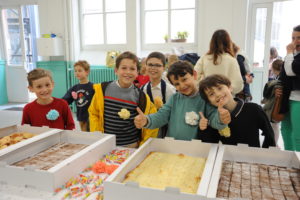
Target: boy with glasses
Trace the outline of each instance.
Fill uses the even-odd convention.
[[[147,94],[148,94],[151,100],[156,106],[159,109],[162,105],[166,103],[169,98],[176,92],[175,88],[173,86],[162,79],[162,75],[165,70],[166,60],[165,55],[159,52],[153,52],[148,55],[148,56],[146,60],[146,71],[150,78],[150,82],[146,83],[142,88],[143,91]]]
[[[153,102],[157,109],[160,109],[176,91],[176,90],[171,84],[167,82],[162,79],[162,75],[165,70],[166,60],[165,55],[159,52],[153,52],[148,55],[148,56],[146,60],[146,70],[148,75],[150,79],[150,82],[146,83],[142,88],[143,91],[149,96],[151,101]],[[167,125],[166,125],[162,127],[161,126],[158,137],[163,137],[166,135],[167,129]]]

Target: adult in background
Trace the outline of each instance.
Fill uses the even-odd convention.
[[[231,80],[233,90],[232,92],[234,95],[242,91],[244,86],[243,81],[238,63],[234,56],[232,45],[232,41],[227,31],[222,29],[214,32],[210,42],[210,48],[208,52],[197,61],[195,68],[195,70],[198,74],[198,81],[199,81],[206,77],[210,75],[216,74],[220,74],[225,76]]]
[[[281,125],[281,130],[284,143],[285,150],[293,150],[300,151],[300,125],[299,121],[300,117],[300,25],[293,28],[292,37],[292,42],[286,46],[287,54],[285,60],[284,65],[280,74],[280,79],[283,83],[283,96],[281,108],[281,113],[285,113],[285,117]]]
[[[252,83],[253,79],[253,74],[251,73],[250,72],[249,62],[247,56],[241,51],[240,47],[233,43],[233,48],[234,54],[238,62],[243,80],[244,82],[244,86],[242,91],[235,95],[237,97],[244,100],[245,102],[249,102],[252,100],[252,96],[250,90],[250,85],[248,84]]]

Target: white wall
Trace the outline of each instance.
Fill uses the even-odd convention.
[[[200,8],[199,20],[198,34],[199,40],[198,53],[201,55],[208,51],[210,39],[215,30],[220,29],[224,29],[228,31],[231,36],[232,40],[243,49],[245,48],[246,40],[247,8],[248,0],[200,0],[200,7],[202,3],[205,6]]]
[[[246,39],[247,10],[248,0],[198,0],[199,7],[200,7],[198,15],[198,39],[197,37],[198,45],[198,53],[201,55],[207,52],[209,46],[209,42],[214,31],[218,29],[226,29],[230,34],[235,42],[243,49],[245,49]],[[86,59],[93,65],[99,64],[101,65],[105,64],[105,51],[81,51],[80,46],[78,24],[78,18],[73,22],[65,16],[64,9],[66,1],[71,6],[76,6],[77,0],[39,0],[39,10],[41,33],[54,33],[62,37],[66,43],[71,43],[70,60]],[[127,20],[131,23],[129,30],[134,30],[128,34],[127,39],[129,43],[126,48],[142,56],[148,52],[143,52],[140,48],[138,42],[140,35],[137,31],[139,29],[138,22],[135,18],[138,14],[139,0],[127,0],[127,2],[130,6],[129,17]],[[76,13],[71,13],[69,18],[73,18]],[[75,29],[70,30],[71,22]],[[65,24],[65,20],[67,20],[67,27]],[[69,29],[70,37],[67,35]],[[77,33],[71,36],[71,33]],[[68,13],[71,11],[65,11]]]

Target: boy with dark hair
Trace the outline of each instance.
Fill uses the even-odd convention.
[[[64,129],[71,130],[75,128],[75,126],[72,115],[71,111],[67,103],[63,100],[58,98],[52,97],[52,92],[54,88],[54,83],[52,77],[51,72],[44,69],[38,68],[29,72],[27,76],[28,84],[29,84],[28,89],[32,92],[36,94],[37,99],[30,103],[26,104],[23,110],[22,123],[20,124],[28,124],[32,126],[36,126],[40,127],[43,126],[47,126],[51,128]]]
[[[82,131],[89,131],[88,122],[88,108],[91,102],[92,98],[94,94],[93,83],[90,82],[88,78],[90,71],[90,66],[88,62],[84,60],[80,60],[74,64],[74,73],[76,77],[79,81],[79,83],[70,88],[64,96],[63,99],[65,99],[70,105],[74,100],[76,104],[76,108],[77,112],[76,111],[77,120],[79,121],[80,127]]]
[[[138,74],[138,59],[135,54],[129,52],[125,52],[117,57],[115,72],[118,77],[118,80],[94,85],[95,94],[88,110],[90,119],[90,131],[100,131],[109,134],[115,134],[117,145],[120,145],[130,147],[137,147],[144,142],[150,137],[156,137],[159,129],[151,130],[144,129],[140,130],[135,127],[133,121],[134,117],[138,114],[135,108],[140,107],[145,114],[148,114],[156,112],[156,108],[151,102],[147,95],[137,87],[133,83]]]
[[[247,144],[252,147],[260,147],[259,132],[261,130],[263,135],[265,136],[262,147],[268,148],[270,146],[275,146],[274,134],[272,128],[266,115],[262,108],[258,105],[254,103],[246,103],[242,100],[237,98],[233,98],[232,93],[232,88],[231,83],[229,79],[222,75],[211,75],[202,80],[200,83],[199,91],[204,100],[217,107],[221,101],[223,102],[224,108],[228,110],[231,114],[231,121],[228,125],[230,129],[230,133],[229,137],[224,137],[219,135],[216,130],[211,132],[209,136],[205,133],[202,137],[208,137],[210,136],[213,142],[222,141],[223,144],[227,144],[236,145],[239,143]],[[200,121],[204,120],[206,121],[205,117],[202,117]],[[201,139],[201,133],[199,138]]]
[[[198,139],[199,111],[204,112],[207,117],[209,118],[211,126],[217,129],[222,129],[227,126],[230,120],[230,115],[228,111],[223,109],[220,110],[220,115],[216,109],[205,102],[199,95],[197,85],[197,74],[193,69],[192,65],[185,61],[177,61],[171,65],[167,75],[168,78],[178,92],[171,96],[167,102],[157,113],[145,116],[138,107],[139,115],[135,117],[134,121],[137,128],[142,128],[144,127],[152,129],[161,127],[168,123],[168,129],[167,136],[182,140]]]

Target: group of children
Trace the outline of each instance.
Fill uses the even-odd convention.
[[[25,106],[22,120],[22,124],[29,124],[33,126],[48,126],[52,128],[67,129],[71,130],[75,128],[69,104],[75,101],[77,109],[77,118],[83,131],[100,131],[104,133],[116,135],[117,145],[129,147],[138,147],[150,137],[162,137],[166,136],[182,140],[200,139],[206,142],[221,142],[225,144],[234,144],[243,143],[255,147],[264,147],[275,146],[274,134],[267,117],[261,107],[253,103],[247,103],[232,97],[232,87],[229,79],[221,75],[212,75],[207,77],[198,84],[196,72],[191,64],[185,61],[177,61],[170,65],[167,74],[170,84],[162,79],[162,75],[165,70],[166,62],[165,56],[159,52],[152,52],[146,59],[146,70],[150,80],[141,88],[136,87],[134,82],[138,74],[138,59],[136,55],[130,52],[124,52],[116,58],[115,72],[118,80],[94,84],[88,81],[88,77],[90,69],[88,63],[84,61],[74,63],[74,71],[79,83],[68,90],[63,98],[64,100],[52,97],[52,91],[54,87],[54,83],[49,72],[42,69],[35,69],[28,73],[29,90],[37,95],[37,99]],[[259,140],[260,130],[265,137],[262,146]],[[227,130],[227,134],[224,134],[223,130]]]

